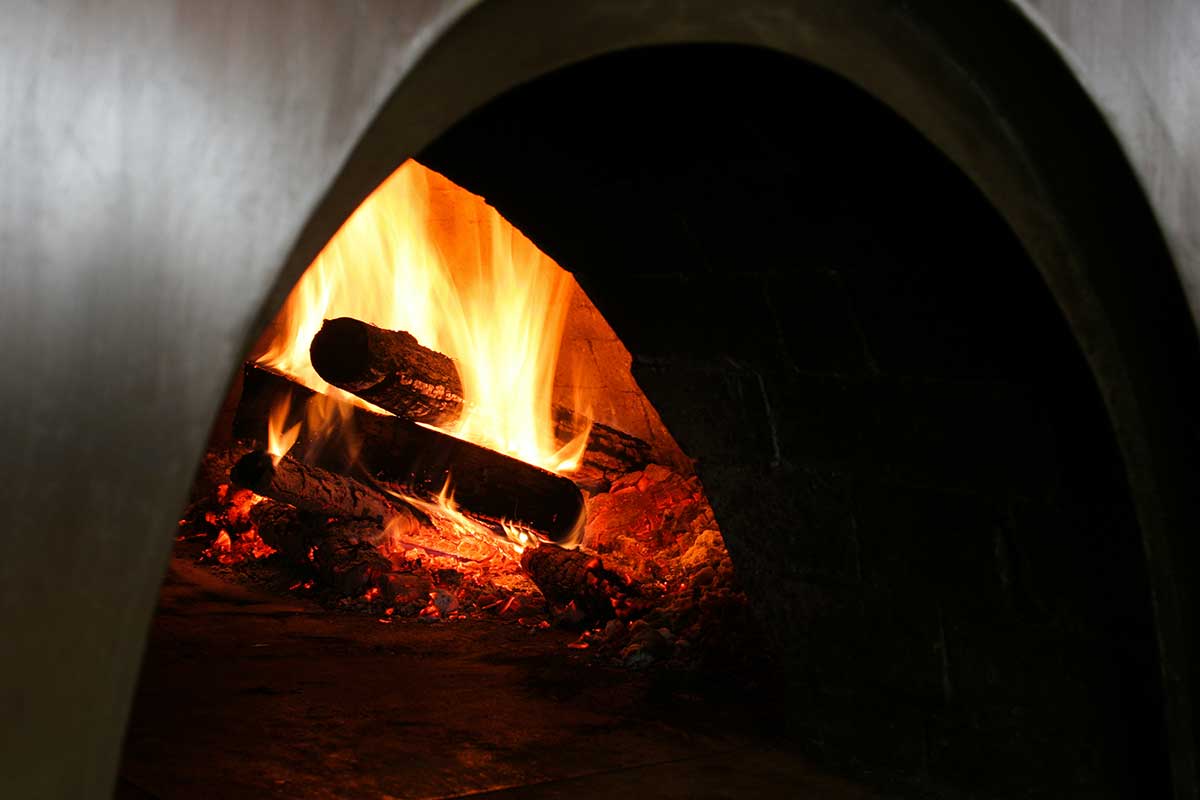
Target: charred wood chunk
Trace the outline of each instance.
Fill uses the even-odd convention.
[[[310,563],[309,554],[318,539],[311,518],[292,506],[265,499],[250,510],[250,519],[257,529],[259,537],[268,545],[277,551],[287,560],[298,565],[306,565]]]
[[[591,423],[585,450],[578,470],[573,477],[577,484],[591,492],[606,491],[613,481],[626,474],[643,468],[651,462],[653,453],[651,445],[643,440],[608,426],[598,423]],[[561,444],[569,443],[586,427],[587,421],[568,409],[557,406],[553,410],[556,440]]]
[[[463,390],[457,367],[451,358],[423,346],[408,332],[387,330],[350,318],[326,320],[310,346],[310,359],[315,369],[326,381],[400,417],[428,424],[445,425],[454,422],[463,412]],[[651,461],[652,448],[644,441],[608,426],[592,423],[578,479],[582,486],[591,490],[602,490],[619,475],[642,468]],[[572,441],[586,429],[589,421],[567,408],[554,406],[555,439],[562,445]]]
[[[415,337],[405,331],[389,331],[351,318],[339,318],[325,321],[310,346],[310,359],[318,374],[327,381],[401,417],[434,425],[453,422],[461,413],[463,402],[462,384],[453,359],[422,346]]]
[[[551,544],[525,550],[521,559],[521,566],[552,606],[562,608],[572,605],[589,621],[603,621],[616,617],[627,618],[643,611],[638,587],[620,575],[605,568],[600,558],[578,550],[565,549]]]
[[[323,447],[305,427],[292,452],[312,454],[311,462],[329,472],[357,474],[360,469],[377,480],[398,486],[415,495],[436,497],[450,480],[459,509],[485,521],[507,521],[535,531],[555,542],[575,536],[583,520],[584,504],[579,488],[570,480],[508,456],[397,417],[376,414],[330,397],[359,441],[355,462],[347,461],[338,448]],[[269,413],[276,403],[291,393],[294,409],[299,407],[315,393],[277,373],[251,365],[246,368],[242,394],[234,424],[234,433],[237,437],[262,443],[266,436]]]
[[[313,554],[313,561],[323,584],[347,596],[358,596],[373,588],[384,588],[387,584],[387,577],[392,570],[391,562],[378,550],[376,543],[382,536],[382,529],[376,524],[366,520],[340,520],[329,524]]]
[[[393,504],[382,494],[348,477],[306,464],[286,456],[281,457],[276,464],[272,455],[262,451],[254,451],[242,457],[231,470],[230,479],[236,485],[250,490],[258,494],[315,514],[331,517],[372,520],[381,523],[398,514],[406,513],[407,509]]]
[[[392,571],[392,564],[378,549],[376,544],[383,535],[381,525],[369,520],[331,520],[301,511],[288,505],[267,500],[256,505],[251,512],[251,520],[256,525],[260,538],[293,564],[313,569],[323,586],[346,596],[360,596],[373,588],[384,588]]]

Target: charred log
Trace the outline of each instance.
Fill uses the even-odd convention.
[[[504,455],[403,419],[373,413],[333,398],[328,398],[353,430],[346,432],[361,443],[353,458],[313,437],[306,425],[292,452],[306,453],[305,460],[331,472],[347,473],[360,468],[373,478],[419,496],[436,497],[452,478],[454,499],[460,509],[486,521],[508,521],[529,528],[556,542],[572,537],[583,520],[584,508],[581,492],[570,480]],[[248,364],[244,377],[242,395],[234,423],[234,436],[263,443],[270,411],[278,401],[291,394],[293,408],[300,408],[315,392],[271,371]]]
[[[375,546],[382,532],[376,524],[363,520],[340,520],[329,524],[313,554],[313,561],[323,584],[347,596],[358,596],[373,588],[385,589],[388,584],[388,576],[392,571],[392,564]]]
[[[264,542],[283,556],[286,560],[298,565],[306,565],[310,563],[309,557],[310,549],[315,546],[318,539],[311,523],[312,517],[289,505],[265,499],[250,510],[250,519]]]
[[[422,346],[410,333],[383,329],[349,317],[326,321],[312,341],[310,359],[317,372],[328,382],[403,418],[435,425],[445,425],[453,422],[462,414],[463,390],[457,367],[451,358]],[[651,461],[651,446],[644,441],[605,425],[593,423],[577,481],[591,491],[603,490],[616,476],[642,468]],[[568,443],[585,430],[588,422],[569,409],[557,406],[553,410],[556,437],[560,445]]]
[[[327,520],[283,504],[267,501],[255,506],[251,513],[251,519],[257,527],[260,538],[295,565],[313,569],[323,586],[346,596],[360,596],[373,588],[386,589],[392,568],[390,561],[377,549],[375,542],[383,535],[380,525],[370,520]]]
[[[310,359],[317,372],[327,381],[403,418],[435,425],[453,422],[460,415],[463,403],[462,384],[455,364],[449,357],[424,347],[408,332],[387,330],[350,318],[339,318],[325,321],[310,346]]]
[[[260,450],[244,455],[230,470],[230,479],[236,485],[277,501],[289,504],[301,510],[327,517],[370,520],[381,524],[394,516],[413,513],[400,502],[394,503],[378,492],[348,477],[300,462],[285,455],[276,462],[271,455]]]
[[[521,566],[552,606],[563,608],[573,605],[588,622],[603,621],[616,617],[628,618],[642,611],[639,589],[624,577],[606,568],[598,556],[550,545],[525,550],[521,558]]]
[[[592,423],[579,468],[572,476],[573,481],[582,488],[594,493],[607,491],[613,481],[624,475],[641,469],[651,463],[652,449],[648,442],[599,423]],[[557,407],[553,409],[555,424],[555,437],[560,444],[568,443],[581,433],[586,422],[567,409]]]

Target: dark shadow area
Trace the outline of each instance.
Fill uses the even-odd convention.
[[[958,171],[898,117],[846,82],[793,59],[743,47],[691,46],[626,52],[585,62],[523,86],[468,117],[420,156],[423,162],[486,198],[578,279],[633,353],[637,378],[673,433],[698,464],[741,578],[786,661],[791,731],[814,755],[885,782],[982,797],[1157,796],[1165,790],[1162,702],[1144,557],[1120,458],[1095,382],[1048,289],[1004,222]]]

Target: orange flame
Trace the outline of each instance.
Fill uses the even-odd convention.
[[[301,423],[297,422],[289,428],[284,429],[290,409],[291,399],[289,394],[283,396],[281,400],[274,405],[268,417],[268,452],[271,456],[273,463],[277,465],[282,458],[294,445],[300,433]]]
[[[327,384],[314,372],[309,359],[309,345],[325,319],[348,316],[388,329],[409,331],[423,344],[456,360],[467,406],[448,432],[556,472],[577,468],[586,440],[586,430],[560,449],[554,435],[552,388],[573,279],[482,199],[410,159],[377,188],[350,217],[301,278],[277,319],[268,348],[259,361],[289,374],[312,389],[363,405],[368,405]]]
[[[327,447],[331,446],[341,450],[351,463],[355,463],[361,446],[361,440],[355,428],[350,406],[336,401],[330,394],[313,394],[306,403],[304,425],[310,437],[306,457],[310,457]]]
[[[516,560],[526,547],[537,542],[536,533],[502,521],[499,532],[462,512],[454,501],[449,478],[437,497],[431,501],[385,489],[388,493],[428,515],[436,530],[449,530],[453,535],[448,546],[452,554],[476,561],[482,553],[486,559],[495,553]],[[402,518],[398,517],[389,521],[384,534],[392,551],[404,549],[407,544],[404,537],[410,533],[403,525]],[[429,539],[427,534],[421,538]]]

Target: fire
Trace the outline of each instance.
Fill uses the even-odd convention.
[[[286,395],[272,408],[268,418],[268,452],[272,458],[273,463],[277,465],[282,457],[287,454],[298,438],[301,428],[301,423],[297,422],[289,428],[284,429],[290,409],[291,401],[290,395]]]
[[[447,432],[554,471],[570,471],[579,464],[587,432],[560,448],[554,434],[552,391],[563,329],[574,280],[482,199],[410,159],[377,188],[350,217],[301,278],[277,318],[259,362],[289,374],[319,392],[367,405],[321,380],[309,361],[309,345],[325,319],[351,317],[388,329],[409,331],[423,344],[456,360],[467,403],[463,414]]]
[[[308,399],[305,408],[304,428],[308,432],[309,444],[305,457],[313,457],[327,446],[338,448],[352,463],[357,461],[361,440],[354,426],[350,406],[336,401],[331,394],[316,394]],[[290,402],[290,396],[286,399]]]
[[[535,533],[502,521],[498,531],[462,512],[455,502],[449,480],[435,499],[428,500],[387,490],[394,497],[426,514],[435,530],[447,533],[445,554],[474,561],[487,560],[497,555],[516,560],[525,548],[538,540]],[[408,533],[397,518],[389,521],[385,531],[386,549],[392,552],[404,551],[413,545],[406,540]],[[427,530],[420,538],[426,543],[431,538]],[[423,543],[418,549],[429,549]]]

